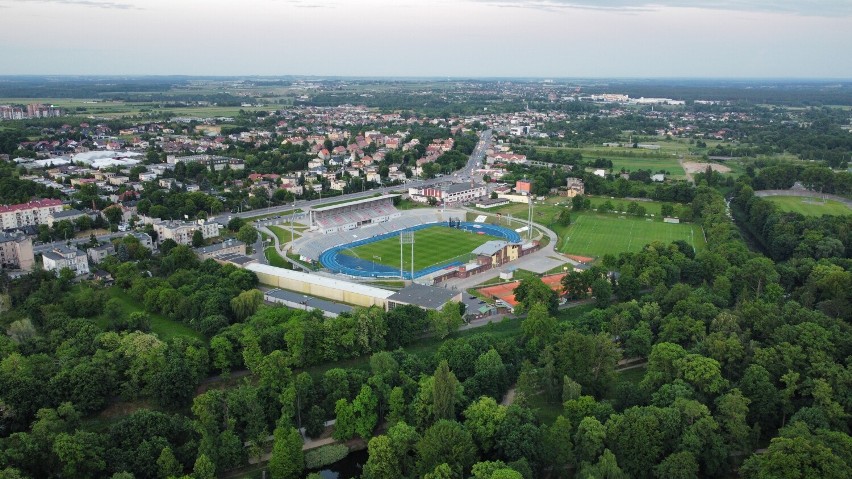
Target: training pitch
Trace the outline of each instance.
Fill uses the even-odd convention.
[[[414,258],[414,270],[420,270],[433,265],[446,262],[464,256],[463,260],[467,260],[467,256],[476,248],[490,240],[499,240],[499,238],[485,234],[479,234],[460,229],[443,226],[438,226],[415,231]],[[366,260],[388,266],[399,268],[400,262],[400,243],[398,235],[368,244],[341,250],[341,254]],[[403,248],[403,268],[407,270],[411,269],[411,246],[406,244]]]
[[[768,196],[763,198],[776,204],[781,211],[787,211],[799,213],[806,216],[837,215],[845,215],[852,214],[852,210],[846,205],[838,201],[832,200],[824,200],[820,198],[793,196]]]
[[[659,241],[667,244],[677,240],[683,240],[699,251],[706,247],[702,231],[698,225],[690,224],[676,224],[664,223],[658,220],[648,221],[648,219],[625,216],[586,213],[574,215],[574,222],[560,233],[559,251],[569,254],[600,257],[606,254],[616,255],[623,252],[638,252],[648,243]]]

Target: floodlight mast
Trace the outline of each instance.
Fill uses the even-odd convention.
[[[403,253],[403,245],[407,244],[411,244],[411,281],[414,277],[414,231],[400,231],[400,276],[404,281]]]

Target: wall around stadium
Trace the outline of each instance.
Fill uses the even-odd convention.
[[[271,266],[258,264],[250,264],[245,268],[254,272],[262,284],[343,303],[366,307],[375,306],[386,308],[387,300],[394,292],[383,289],[306,273],[299,272]]]

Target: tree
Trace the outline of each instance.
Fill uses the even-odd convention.
[[[454,332],[462,325],[463,321],[458,306],[452,302],[448,302],[442,307],[440,311],[430,311],[429,316],[435,336],[441,339]]]
[[[254,227],[249,224],[244,224],[246,225],[241,226],[236,236],[239,240],[249,245],[253,245],[257,241],[259,233]]]
[[[200,247],[204,245],[204,239],[201,230],[197,229],[193,231],[192,240],[192,246],[198,248],[196,247]]]
[[[529,310],[534,304],[542,304],[547,308],[547,312],[551,315],[556,315],[558,311],[558,298],[556,293],[537,276],[523,278],[514,291],[515,298],[519,303],[522,310]]]
[[[576,455],[577,462],[591,462],[595,460],[603,450],[606,439],[606,428],[599,420],[594,417],[584,417],[580,422],[574,437],[574,451]]]
[[[364,479],[396,479],[402,476],[402,472],[394,446],[391,441],[385,434],[371,438],[368,444],[368,459],[363,468],[363,475]]]
[[[111,225],[115,225],[119,224],[122,218],[123,214],[121,207],[114,205],[102,210],[103,216],[108,220]]]
[[[202,454],[195,461],[193,469],[193,479],[216,479],[215,469],[215,465],[211,459],[206,455]]]
[[[743,464],[740,470],[742,476],[747,479],[791,479],[806,478],[839,479],[849,477],[852,467],[846,463],[830,448],[820,442],[804,436],[774,437],[765,454],[753,454]]]
[[[657,478],[664,479],[693,479],[698,477],[699,467],[697,460],[691,452],[682,451],[672,454],[665,458],[661,463],[654,467],[654,473]]]
[[[174,455],[170,447],[164,447],[157,461],[158,469],[160,476],[166,478],[174,476],[180,476],[183,472],[183,468]]]
[[[446,463],[452,471],[452,477],[461,478],[471,467],[476,462],[477,452],[476,447],[470,434],[456,421],[440,420],[426,430],[417,447],[418,456],[417,467],[418,475],[423,476],[433,471],[440,465]]]
[[[253,290],[244,291],[235,297],[231,299],[230,303],[232,311],[238,320],[243,320],[255,313],[262,302],[263,298],[263,293],[256,289],[251,289]]]
[[[303,441],[298,431],[292,426],[279,425],[274,432],[274,440],[272,452],[269,462],[268,469],[272,479],[296,479],[300,477],[304,467]]]
[[[399,422],[403,422],[407,420],[407,406],[405,399],[404,390],[398,386],[392,389],[389,396],[387,421],[390,427]]]
[[[617,462],[616,457],[610,450],[606,449],[600,457],[597,463],[593,464],[586,463],[579,471],[577,475],[577,479],[627,479],[631,476],[622,471]]]
[[[605,308],[609,306],[612,295],[612,287],[609,281],[605,278],[597,278],[591,285],[591,290],[595,300],[595,306],[598,308]]]
[[[552,425],[545,430],[542,444],[546,451],[544,455],[545,460],[550,467],[559,474],[575,463],[572,434],[572,427],[570,423],[564,416],[560,415],[556,419]]]
[[[364,439],[372,438],[372,433],[376,426],[378,419],[377,411],[378,403],[378,399],[369,386],[364,385],[353,401],[352,406],[353,413],[355,417],[355,432]]]
[[[571,223],[571,216],[570,211],[566,208],[561,211],[558,216],[557,223],[561,226],[569,226]]]
[[[492,397],[482,397],[470,404],[463,414],[465,418],[464,424],[466,429],[470,432],[473,438],[481,451],[486,455],[490,454],[494,447],[497,430],[504,419],[506,414],[506,408],[498,404]]]
[[[534,303],[530,309],[526,317],[522,322],[521,327],[525,338],[527,342],[527,348],[536,355],[545,346],[550,343],[556,332],[557,328],[557,323],[555,318],[548,313],[546,305],[541,303]]]
[[[434,374],[433,401],[434,418],[437,420],[444,419],[454,420],[456,416],[455,410],[456,396],[459,385],[458,381],[455,376],[450,370],[446,360],[442,360],[439,364]]]
[[[356,434],[356,420],[354,411],[352,405],[345,399],[339,399],[335,405],[335,411],[336,417],[333,435],[334,438],[342,441],[350,439]]]

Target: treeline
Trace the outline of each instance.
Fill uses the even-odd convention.
[[[53,198],[61,198],[61,193],[53,188],[47,187],[29,180],[23,180],[19,178],[13,164],[6,162],[0,162],[0,204],[10,204],[25,203],[34,199]]]

